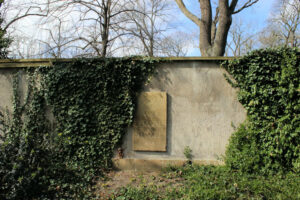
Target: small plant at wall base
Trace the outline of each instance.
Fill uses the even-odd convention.
[[[183,152],[185,157],[186,157],[187,161],[188,164],[192,164],[192,156],[193,158],[192,153],[192,149],[188,146],[185,147]]]
[[[221,65],[229,72],[230,76],[225,77],[231,85],[239,89],[238,96],[239,102],[243,105],[247,112],[248,119],[237,130],[232,136],[226,152],[226,157],[225,161],[228,166],[233,169],[239,169],[245,172],[254,173],[264,173],[285,172],[290,171],[299,172],[300,150],[300,92],[297,91],[300,85],[300,71],[299,58],[297,55],[297,49],[284,48],[276,49],[257,50],[239,59],[227,61]]]

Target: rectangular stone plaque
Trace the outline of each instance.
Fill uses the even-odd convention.
[[[139,95],[138,102],[137,110],[133,125],[133,150],[138,151],[166,151],[167,129],[167,94],[164,92],[144,92]]]

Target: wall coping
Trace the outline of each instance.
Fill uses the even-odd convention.
[[[45,58],[43,59],[0,59],[0,68],[13,68],[32,67],[49,66],[53,66],[53,62],[72,62],[73,60],[74,59],[69,59],[63,58],[59,59],[49,58]],[[221,61],[230,60],[238,57],[155,57],[162,60],[162,62],[165,61],[214,61]]]

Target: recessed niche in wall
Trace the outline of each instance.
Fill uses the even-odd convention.
[[[138,151],[162,151],[162,152],[166,151],[167,133],[167,96],[166,92],[142,92],[139,97],[138,100],[137,112],[136,113],[133,125],[133,150]]]

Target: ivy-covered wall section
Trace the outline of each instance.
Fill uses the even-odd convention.
[[[29,70],[30,77],[28,92],[28,104],[22,105],[18,93],[18,75],[14,82],[14,102],[12,119],[2,114],[0,124],[4,132],[4,137],[1,137],[0,164],[0,199],[93,199],[93,183],[101,176],[103,171],[111,168],[111,158],[116,147],[120,142],[122,137],[126,132],[133,119],[137,94],[154,71],[156,61],[149,58],[134,58],[85,59],[76,59],[71,62],[61,62],[53,63],[54,67],[44,67]],[[54,115],[54,128],[50,126],[45,115],[49,111],[49,107]]]
[[[255,51],[241,58],[225,62],[223,66],[231,76],[226,78],[233,87],[239,88],[238,99],[247,111],[248,116],[248,120],[238,128],[231,138],[226,154],[226,164],[231,168],[253,173],[285,172],[290,170],[299,171],[300,167],[300,72],[299,57],[296,49],[283,48],[279,49],[268,49]]]
[[[136,97],[147,79],[154,71],[153,60],[132,59],[125,58],[123,59],[84,59],[76,60],[71,63],[56,63],[54,67],[48,69],[44,76],[44,90],[47,103],[52,107],[55,118],[57,122],[57,133],[63,142],[62,144],[66,153],[66,160],[73,166],[92,173],[100,167],[101,169],[110,167],[113,151],[131,123],[133,119]]]

